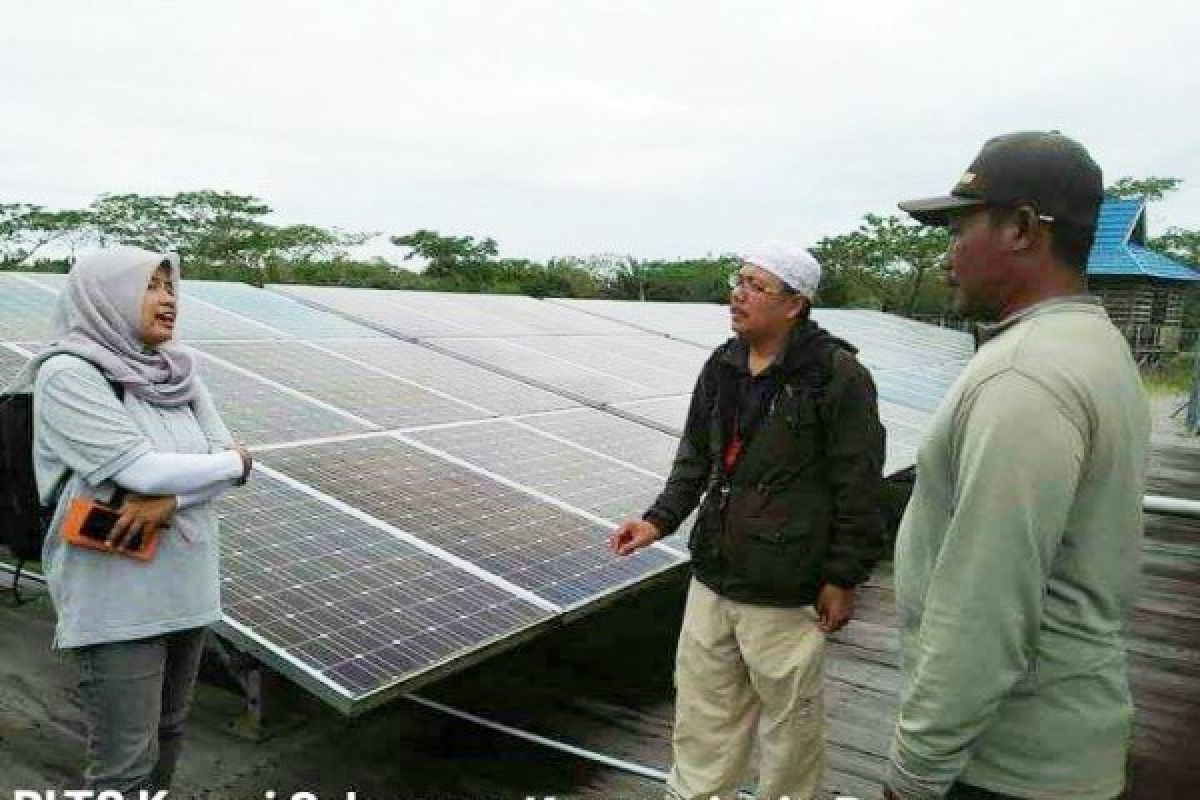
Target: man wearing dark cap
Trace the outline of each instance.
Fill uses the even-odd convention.
[[[756,796],[762,800],[811,800],[820,789],[824,761],[822,696],[824,636],[846,625],[852,614],[855,587],[866,580],[877,553],[882,526],[879,502],[884,445],[873,381],[850,345],[830,335],[808,317],[820,276],[820,264],[801,246],[773,242],[746,252],[730,283],[732,327],[737,336],[715,350],[699,376],[675,463],[662,493],[640,519],[624,522],[610,539],[614,551],[625,556],[676,530],[705,495],[689,540],[693,571],[676,658],[676,714],[668,798],[735,798],[756,741],[760,757]]]
[[[941,798],[1054,798],[1058,800],[1111,800],[1123,789],[1133,716],[1121,634],[1132,601],[1142,528],[1141,508],[1150,423],[1145,395],[1128,346],[1097,300],[1084,294],[1086,265],[1102,194],[1102,173],[1082,145],[1057,133],[1026,132],[990,139],[949,195],[899,204],[922,223],[947,226],[952,234],[946,266],[958,309],[982,322],[979,350],[936,413],[919,458],[914,492],[898,533],[895,572],[904,683],[886,778],[886,797],[910,800]]]

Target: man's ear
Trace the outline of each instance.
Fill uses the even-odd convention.
[[[1045,230],[1040,221],[1035,210],[1029,206],[1021,206],[1015,210],[1007,226],[1009,239],[1008,243],[1010,251],[1015,252],[1032,250],[1039,246],[1041,238],[1045,236]]]
[[[792,297],[794,301],[793,306],[788,313],[788,318],[793,320],[805,316],[808,309],[811,305],[810,301],[802,295],[797,294]]]

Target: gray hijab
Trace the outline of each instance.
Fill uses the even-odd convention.
[[[179,257],[172,253],[157,253],[134,247],[122,246],[88,253],[78,258],[59,297],[54,318],[54,341],[34,358],[30,366],[31,374],[47,359],[58,354],[71,354],[87,360],[99,368],[108,380],[122,385],[126,392],[156,406],[176,407],[192,403],[196,393],[195,358],[190,351],[173,340],[150,350],[142,343],[139,336],[142,304],[151,278],[159,266],[168,266],[176,291],[180,285]]]

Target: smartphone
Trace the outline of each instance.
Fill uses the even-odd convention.
[[[143,531],[126,540],[125,545],[119,549],[111,549],[105,544],[121,514],[117,511],[87,498],[75,498],[69,505],[61,527],[61,534],[65,541],[73,545],[123,555],[143,561],[152,560],[156,548],[157,533],[147,534]]]

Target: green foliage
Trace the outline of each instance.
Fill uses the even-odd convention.
[[[419,256],[426,261],[425,273],[431,277],[446,280],[461,289],[476,290],[487,283],[498,249],[495,240],[487,238],[477,243],[472,236],[443,236],[434,231],[421,229],[406,235],[390,237],[394,245],[410,248],[410,252],[404,256],[406,261]]]
[[[863,223],[853,232],[821,239],[811,251],[824,267],[822,284],[817,296],[818,306],[877,308],[900,313],[941,313],[946,309],[948,298],[944,283],[928,273],[936,273],[948,245],[948,234],[943,228],[918,225],[895,217],[866,214]]]
[[[277,225],[266,221],[272,209],[257,197],[202,189],[170,195],[105,194],[84,209],[52,210],[26,203],[0,204],[0,269],[66,270],[66,259],[46,260],[45,254],[87,244],[131,243],[182,253],[187,277],[240,281],[254,284],[281,283],[522,294],[538,297],[585,297],[704,302],[728,302],[727,276],[738,264],[732,255],[686,260],[648,260],[613,254],[552,259],[544,263],[501,257],[497,240],[420,229],[390,238],[391,243],[408,249],[404,260],[425,263],[422,273],[398,267],[380,259],[356,260],[348,252],[376,234],[346,232],[309,225]],[[949,309],[949,291],[940,277],[940,265],[949,242],[945,229],[918,225],[896,216],[866,214],[855,230],[821,239],[811,250],[824,267],[824,277],[816,299],[818,306],[875,308],[905,314],[944,315]],[[1172,228],[1149,242],[1150,247],[1200,267],[1200,231]],[[1135,179],[1126,177],[1109,187],[1110,194],[1158,199],[1182,183],[1178,178]],[[1185,305],[1185,327],[1200,327],[1200,298],[1194,292]]]
[[[104,194],[88,208],[88,224],[97,242],[135,244],[159,251],[177,250],[189,265],[202,268],[265,269],[270,262],[282,259],[330,259],[343,253],[346,248],[363,242],[370,234],[346,234],[309,225],[275,226],[263,220],[272,210],[264,202],[251,196],[205,190],[165,196],[143,196],[135,194]]]
[[[1138,179],[1128,176],[1124,176],[1105,189],[1105,195],[1120,199],[1139,199],[1144,198],[1148,201],[1159,201],[1166,194],[1177,189],[1182,182],[1182,179],[1171,177],[1161,177],[1151,176],[1146,178]]]
[[[1152,237],[1147,243],[1150,248],[1200,269],[1200,230],[1187,230],[1176,227],[1172,227],[1162,234],[1156,237]]]
[[[1183,351],[1141,368],[1141,377],[1148,391],[1153,394],[1181,394],[1190,391],[1194,377],[1195,352]]]
[[[87,211],[50,211],[38,205],[19,203],[5,204],[0,202],[0,267],[9,268],[34,257],[45,246],[55,242],[77,238],[87,225]]]

